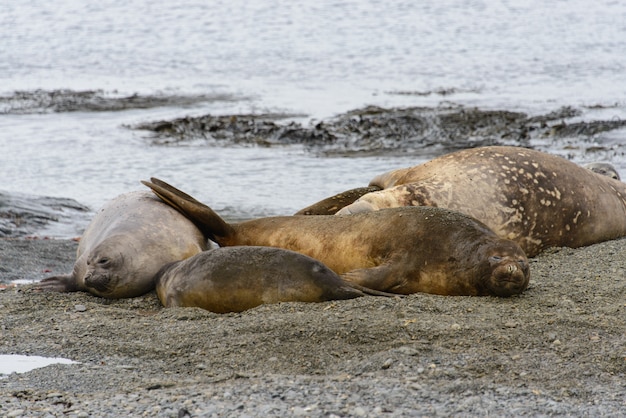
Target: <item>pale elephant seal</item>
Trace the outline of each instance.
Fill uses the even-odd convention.
[[[447,208],[460,211],[481,221],[501,237],[516,241],[530,258],[548,248],[565,246],[574,248],[626,236],[626,184],[595,173],[563,158],[533,150],[517,147],[493,146],[465,150],[439,157],[418,166],[396,170],[375,177],[370,184],[385,190],[369,193],[340,210],[337,214],[347,214],[401,206],[430,206]]]
[[[95,216],[86,229],[80,241],[77,252],[77,258],[71,275],[50,277],[43,280],[37,285],[38,289],[63,292],[84,291],[106,298],[127,298],[142,295],[154,289],[154,276],[165,263],[181,260],[207,249],[207,240],[200,230],[188,219],[149,192],[139,191],[121,195],[104,206]]]
[[[283,302],[319,302],[357,298],[367,294],[392,296],[360,287],[344,280],[322,263],[312,258],[296,252],[279,248],[251,246],[239,246],[211,249],[184,260],[168,264],[161,269],[155,278],[157,295],[165,307],[199,307],[216,313],[239,312],[264,304]]]
[[[616,169],[612,164],[603,162],[594,162],[592,163],[587,163],[584,167],[598,174],[609,177],[616,180],[621,180],[619,175]]]
[[[222,246],[269,246],[293,250],[317,259],[347,280],[367,288],[399,294],[422,292],[446,295],[487,295],[508,296],[521,293],[527,286],[529,278],[529,266],[525,255],[516,243],[498,237],[483,224],[463,214],[439,208],[417,207],[398,208],[347,216],[289,216],[262,218],[229,225],[208,207],[164,182],[153,178],[151,182],[143,182],[160,197],[194,221],[207,237]]]

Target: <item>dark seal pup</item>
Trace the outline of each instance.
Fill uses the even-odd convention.
[[[206,238],[192,222],[149,192],[140,191],[123,194],[106,204],[95,216],[86,229],[80,241],[77,252],[77,258],[71,275],[50,277],[43,280],[37,285],[37,289],[63,292],[84,291],[106,298],[126,298],[139,296],[154,289],[154,277],[161,267],[167,263],[180,260],[199,253],[207,248]]]
[[[251,246],[239,246],[211,249],[184,260],[167,264],[156,275],[156,290],[161,303],[167,307],[199,307],[216,313],[239,312],[264,304],[283,302],[318,302],[356,298],[367,294],[393,296],[369,290],[342,280],[339,276],[319,261],[299,253],[279,248]]]
[[[499,238],[485,225],[463,214],[439,208],[419,207],[404,207],[347,216],[289,216],[262,218],[229,225],[210,208],[164,182],[153,178],[151,182],[143,182],[160,197],[194,221],[207,237],[222,246],[266,246],[290,249],[317,259],[347,280],[367,288],[399,294],[422,292],[446,295],[487,295],[508,296],[521,293],[527,286],[529,278],[529,266],[525,255],[518,245],[511,241]]]
[[[337,213],[347,214],[401,206],[430,206],[447,208],[460,211],[481,221],[501,237],[516,241],[530,258],[548,248],[565,246],[574,248],[626,236],[626,184],[598,174],[560,157],[529,149],[514,147],[493,146],[465,150],[439,157],[418,166],[396,170],[375,177],[369,185],[384,189],[366,194]]]

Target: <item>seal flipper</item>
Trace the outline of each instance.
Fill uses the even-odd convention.
[[[36,290],[46,291],[63,292],[76,292],[85,289],[81,289],[75,276],[73,275],[62,275],[58,276],[54,276],[43,279],[33,288]]]
[[[198,202],[196,199],[180,190],[161,180],[157,178],[151,176],[150,180],[152,183],[162,188],[170,191],[174,193],[180,197],[190,201],[191,202]]]
[[[298,211],[295,215],[333,215],[343,208],[351,204],[364,195],[373,192],[382,190],[382,188],[375,186],[370,186],[366,187],[362,187],[348,190],[322,200]]]
[[[350,282],[344,277],[344,281],[346,282],[348,286],[370,296],[391,297],[397,297],[402,295],[377,290],[362,286],[356,283]],[[348,274],[350,273],[345,273]]]
[[[181,191],[161,180],[152,177],[150,182],[146,181],[141,182],[151,189],[158,197],[190,219],[203,233],[207,238],[219,244],[223,239],[233,235],[235,230],[209,207],[198,201],[189,195]]]
[[[384,264],[377,267],[358,269],[347,272],[341,275],[341,278],[353,284],[366,289],[385,293],[392,292],[398,285],[394,277],[392,267],[388,264]]]

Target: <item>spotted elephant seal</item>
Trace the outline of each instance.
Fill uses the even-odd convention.
[[[216,313],[239,312],[264,304],[283,302],[319,302],[357,298],[367,294],[391,296],[352,284],[342,279],[322,263],[312,258],[296,252],[279,248],[251,246],[238,246],[218,248],[202,252],[184,260],[171,263],[163,267],[155,277],[157,295],[164,306],[199,307]]]
[[[207,249],[207,240],[200,230],[185,217],[149,192],[138,191],[121,195],[106,204],[95,216],[86,229],[80,241],[77,252],[77,257],[72,274],[47,278],[38,283],[38,289],[62,292],[85,291],[98,296],[115,299],[139,296],[154,289],[154,276],[164,264],[186,258]]]
[[[193,220],[208,238],[222,246],[265,246],[289,249],[317,259],[348,281],[370,289],[401,294],[421,292],[449,295],[487,295],[508,296],[520,293],[528,286],[529,266],[525,255],[516,243],[498,237],[482,223],[460,213],[440,208],[420,207],[404,207],[346,216],[288,216],[261,218],[233,224],[227,223],[208,207],[164,182],[154,178],[149,182],[143,182],[165,201]]]
[[[626,236],[626,184],[595,173],[563,158],[533,150],[518,147],[492,146],[465,150],[439,157],[418,166],[396,170],[375,177],[369,185],[384,189],[366,194],[336,213],[347,214],[401,206],[431,206],[458,210],[483,222],[499,236],[516,241],[530,258],[548,248],[565,246],[574,248]]]
[[[371,184],[366,187],[360,187],[344,191],[336,195],[326,198],[296,212],[295,215],[331,215],[336,213],[346,206],[354,202],[366,194],[377,191],[383,190],[383,187]],[[616,180],[621,180],[619,174],[616,169],[612,164],[603,162],[595,162],[584,165],[583,167],[603,176],[607,176]],[[405,168],[400,170],[394,170],[384,174],[389,175],[397,171],[404,172]]]

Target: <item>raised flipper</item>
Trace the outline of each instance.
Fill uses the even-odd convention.
[[[343,192],[320,201],[298,211],[295,215],[333,215],[344,207],[349,205],[364,195],[373,192],[383,190],[377,186],[369,186],[367,187],[362,187],[349,190]]]
[[[152,177],[150,182],[146,181],[141,182],[151,189],[158,197],[171,206],[176,209],[192,221],[205,235],[208,239],[220,243],[220,238],[231,236],[234,232],[233,228],[227,223],[209,207],[183,192],[163,181]]]
[[[151,177],[150,181],[154,184],[163,188],[164,189],[168,190],[173,193],[174,193],[180,197],[190,201],[191,202],[199,203],[196,199],[180,190],[161,180],[157,178],[153,177]]]

